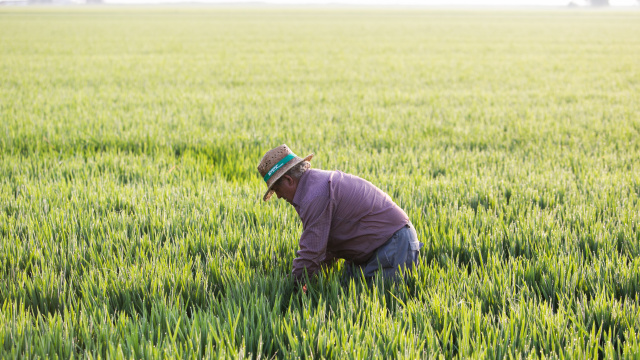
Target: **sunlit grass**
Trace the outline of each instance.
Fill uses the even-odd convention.
[[[511,357],[628,358],[640,356],[640,161],[640,12],[480,12],[194,8],[127,8],[1,9],[0,22],[0,357],[249,357],[358,358]],[[261,202],[265,187],[255,168],[264,152],[285,142],[298,154],[316,153],[313,166],[360,174],[384,190],[408,213],[424,244],[419,268],[400,284],[346,282],[341,264],[310,283],[305,296],[287,280],[301,228],[295,211],[283,202]]]

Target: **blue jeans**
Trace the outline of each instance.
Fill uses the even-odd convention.
[[[412,267],[418,263],[419,250],[424,244],[418,241],[417,234],[413,225],[410,223],[405,226],[393,234],[388,241],[375,251],[374,255],[366,262],[358,265],[354,264],[349,264],[346,269],[350,277],[358,276],[362,272],[367,279],[373,277],[377,271],[381,271],[384,278],[396,279],[397,275],[403,274],[405,270]]]

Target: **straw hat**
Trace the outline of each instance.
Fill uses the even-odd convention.
[[[274,185],[276,181],[290,169],[301,162],[311,160],[314,154],[313,153],[304,158],[299,157],[292,152],[286,144],[284,144],[270,150],[264,155],[257,168],[260,174],[266,182],[268,189],[263,198],[266,202],[273,194],[272,186]]]

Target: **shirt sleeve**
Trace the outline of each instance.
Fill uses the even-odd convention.
[[[332,212],[331,205],[328,197],[324,196],[316,196],[305,208],[305,212],[301,217],[303,224],[303,232],[300,238],[299,244],[300,248],[297,252],[297,258],[294,259],[292,272],[296,279],[300,280],[304,275],[304,269],[310,275],[315,274],[328,255],[326,250],[330,231]]]

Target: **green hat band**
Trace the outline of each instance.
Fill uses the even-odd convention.
[[[274,165],[264,177],[264,181],[267,182],[272,176],[276,171],[282,167],[291,160],[296,157],[296,155],[292,153],[291,153],[278,162],[276,165]]]

